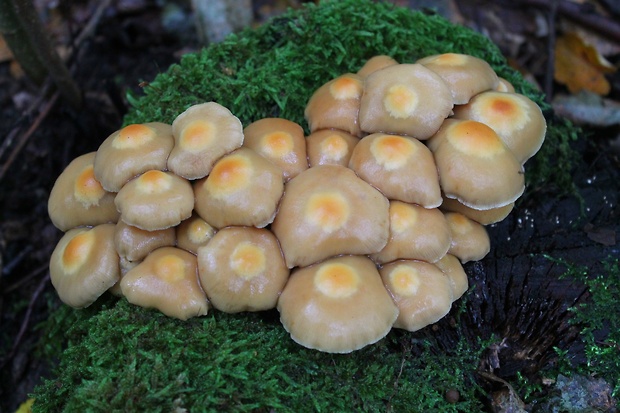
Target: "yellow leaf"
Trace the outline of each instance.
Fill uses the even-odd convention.
[[[32,397],[21,404],[15,413],[31,413],[31,408],[35,400]]]

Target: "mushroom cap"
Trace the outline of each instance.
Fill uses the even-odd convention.
[[[117,194],[106,191],[95,177],[93,165],[96,153],[91,152],[80,156],[71,161],[58,177],[53,186],[48,201],[48,214],[54,226],[62,231],[66,231],[79,226],[92,226],[107,223],[118,222],[119,214],[114,204],[114,198]]]
[[[244,130],[244,140],[243,145],[253,150],[260,155],[269,160],[282,169],[284,180],[287,181],[304,170],[308,169],[308,162],[306,152],[306,143],[303,128],[298,124],[290,120],[279,118],[263,118],[248,125]]]
[[[149,170],[127,183],[118,193],[115,200],[116,207],[121,213],[121,220],[130,225],[149,231],[160,230],[178,225],[181,221],[190,217],[194,206],[194,197],[191,184],[187,180],[172,173],[158,170]]]
[[[220,159],[214,166],[209,176],[194,183],[195,209],[199,216],[212,226],[219,229],[228,226],[247,226],[264,227],[273,221],[284,187],[283,178],[281,169],[249,148],[242,147]]]
[[[433,263],[437,261],[446,254],[451,244],[450,228],[442,212],[435,208],[431,209],[424,208],[418,205],[410,204],[395,200],[391,200],[389,209],[390,219],[390,235],[386,245],[380,252],[369,255],[377,264],[382,264],[400,259],[412,259],[421,260]]]
[[[490,251],[490,238],[484,226],[468,218],[464,215],[456,212],[447,212],[445,216],[451,231],[451,245],[448,253],[457,257],[463,263],[480,260],[486,256]]]
[[[304,114],[309,126],[311,133],[321,129],[337,129],[342,130],[359,137],[362,135],[358,121],[358,116],[363,88],[363,80],[361,76],[351,73],[346,73],[324,84],[315,91],[307,103]]]
[[[437,131],[443,122],[451,113],[453,105],[451,93],[445,82],[434,72],[419,64],[398,64],[381,69],[367,76],[364,83],[364,91],[360,101],[359,120],[361,130],[368,133],[384,132],[411,136],[421,140],[427,139]]]
[[[354,149],[349,162],[349,167],[362,179],[381,191],[389,199],[393,199],[405,202],[419,204],[427,208],[436,208],[441,204],[442,200],[438,174],[433,156],[429,149],[417,139],[404,136],[375,133],[362,138]]]
[[[461,119],[471,119],[485,124],[495,131],[505,144],[515,155],[518,161],[522,164],[538,152],[544,141],[547,127],[545,118],[539,106],[533,101],[522,94],[493,91],[487,91],[474,96],[468,103],[454,108],[454,118]]]
[[[474,209],[467,206],[455,199],[444,197],[443,201],[440,208],[442,211],[453,212],[458,212],[483,225],[488,225],[499,222],[506,218],[514,208],[515,203],[512,202],[504,206],[483,210]]]
[[[174,247],[163,247],[153,251],[140,263],[124,275],[120,283],[122,293],[130,303],[146,308],[153,308],[157,309],[167,316],[183,320],[193,317],[207,314],[209,307],[207,298],[198,281],[198,268],[196,256],[184,250]]]
[[[356,176],[352,170],[338,165],[321,165],[306,170],[288,182],[276,217],[271,228],[281,244],[285,259],[288,267],[305,266],[326,258],[343,254],[369,254],[380,251],[387,242],[389,231],[389,204],[387,199],[377,190]]]
[[[114,239],[115,248],[120,257],[131,262],[142,260],[152,251],[160,247],[167,246],[174,246],[176,241],[175,230],[173,227],[159,230],[151,231],[144,230],[130,225],[120,220],[116,225]]]
[[[376,55],[367,60],[365,64],[358,70],[357,74],[362,77],[366,77],[375,71],[391,66],[399,64],[395,59],[389,56],[385,55]]]
[[[98,148],[94,162],[94,172],[97,179],[107,191],[118,192],[124,184],[134,177],[148,170],[165,170],[168,157],[174,145],[171,126],[160,122],[151,122],[142,124],[131,124],[111,134]]]
[[[320,165],[331,164],[344,166],[348,166],[350,157],[355,147],[360,139],[347,132],[341,131],[334,129],[323,129],[312,133],[306,137],[307,154],[310,167]]]
[[[417,63],[421,64],[438,74],[448,85],[452,95],[454,105],[466,104],[474,95],[484,91],[493,89],[497,87],[499,81],[497,75],[488,63],[482,59],[470,55],[453,53],[445,53],[443,54],[431,55],[418,60]]]
[[[468,277],[461,263],[458,258],[451,254],[447,254],[438,261],[434,263],[443,273],[449,277],[453,293],[453,301],[458,299],[469,289]]]
[[[275,308],[279,296],[289,277],[289,270],[286,265],[277,239],[269,230],[250,227],[226,227],[217,232],[208,244],[198,249],[198,260],[200,281],[207,294],[212,305],[220,311],[231,313],[246,311],[260,311]]]
[[[191,217],[181,222],[176,228],[177,247],[188,251],[196,255],[199,247],[207,244],[216,233],[216,229],[209,224],[194,212]]]
[[[411,260],[401,260],[384,265],[379,271],[384,284],[394,300],[399,310],[399,314],[394,323],[394,327],[414,332],[436,322],[445,316],[450,310],[453,300],[453,294],[450,279],[437,266],[423,261]]]
[[[115,249],[113,240],[115,228],[115,224],[102,224],[91,228],[77,228],[67,231],[59,241],[51,255],[49,267],[51,281],[61,300],[66,304],[75,308],[87,307],[120,279],[119,257]]]
[[[190,179],[198,179],[207,176],[218,159],[243,145],[243,127],[239,119],[235,116],[225,107],[215,102],[207,102],[200,104],[193,105],[177,116],[172,123],[172,132],[175,143],[167,162],[168,169],[180,176]]]
[[[513,202],[523,193],[525,186],[523,169],[521,164],[492,129],[484,124],[470,120],[447,119],[435,136],[431,140],[431,146],[439,174],[440,185],[446,197],[457,199],[463,204],[473,209],[488,209],[501,207]]]
[[[500,77],[498,79],[498,84],[496,88],[494,90],[501,92],[515,93],[516,92],[514,87],[507,79]]]
[[[374,263],[365,256],[340,256],[311,266],[298,269],[293,272],[280,297],[277,306],[283,326],[290,334],[293,340],[305,347],[331,353],[348,353],[376,342],[387,335],[398,314],[397,308],[383,285]]]

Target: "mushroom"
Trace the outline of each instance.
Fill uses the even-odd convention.
[[[413,332],[436,322],[445,316],[450,310],[453,300],[452,286],[450,280],[437,266],[423,261],[411,260],[401,260],[387,264],[378,270],[385,286],[392,296],[399,310],[399,314],[394,323],[394,327]]]
[[[389,204],[387,199],[377,190],[356,176],[352,170],[339,165],[319,165],[303,172],[291,180],[286,185],[277,216],[273,222],[271,228],[281,244],[285,259],[288,267],[305,266],[326,258],[342,254],[369,254],[380,251],[386,244],[389,233]]]
[[[174,137],[175,143],[167,162],[168,169],[180,176],[190,179],[198,179],[207,176],[218,159],[243,145],[243,127],[239,119],[232,114],[227,108],[215,102],[207,102],[201,104],[193,105],[177,116],[172,123],[172,133]]]
[[[129,262],[133,262],[142,260],[152,251],[160,247],[167,246],[174,246],[176,241],[175,233],[175,229],[171,227],[165,229],[150,231],[144,230],[130,225],[120,220],[116,225],[115,229],[114,242],[116,250],[121,258]]]
[[[78,308],[87,307],[118,281],[120,277],[119,258],[114,246],[115,224],[103,224],[90,228],[77,228],[67,231],[59,241],[51,255],[49,267],[51,282],[63,302],[71,307]]]
[[[443,122],[451,113],[453,105],[451,93],[445,82],[434,72],[419,64],[397,64],[376,71],[366,77],[364,84],[364,91],[360,101],[359,120],[361,130],[368,133],[384,132],[411,136],[421,140],[427,139],[437,131]]]
[[[396,60],[389,56],[385,55],[376,55],[367,60],[365,64],[358,70],[357,74],[362,77],[366,77],[375,71],[391,66],[399,64]]]
[[[348,353],[378,341],[387,335],[398,315],[398,311],[384,286],[373,262],[365,256],[341,256],[307,267],[298,269],[293,272],[278,301],[277,306],[282,324],[293,340],[305,347],[331,353]]]
[[[178,225],[181,221],[190,217],[193,209],[194,197],[191,185],[188,181],[170,172],[164,172],[157,170],[149,170],[127,183],[116,196],[115,203],[121,214],[121,220],[128,224],[147,231],[160,230]]]
[[[163,247],[153,251],[139,264],[125,274],[120,283],[122,294],[131,303],[146,308],[156,308],[167,316],[183,320],[207,314],[209,307],[207,298],[198,281],[198,268],[196,256],[184,250],[174,247]]]
[[[79,226],[92,226],[105,223],[113,223],[118,221],[119,215],[114,204],[114,198],[116,194],[106,191],[94,175],[94,167],[95,151],[80,156],[71,161],[59,176],[53,186],[48,199],[48,214],[54,226],[62,231],[66,231]]]
[[[281,169],[249,148],[242,147],[220,159],[214,166],[209,176],[198,181],[194,184],[195,204],[195,210],[199,216],[212,226],[219,229],[230,225],[264,227],[273,221],[279,201],[282,195],[284,187]]]
[[[349,162],[349,167],[361,178],[379,190],[388,198],[421,205],[426,208],[436,208],[441,204],[442,200],[438,174],[433,156],[429,149],[418,140],[410,137],[375,133],[362,138],[354,149]]]
[[[453,300],[457,300],[468,290],[469,286],[467,274],[458,258],[450,254],[446,254],[441,259],[434,263],[445,275],[449,277],[452,288],[453,296]]]
[[[306,138],[307,154],[310,167],[327,164],[332,164],[344,166],[348,166],[349,160],[353,150],[360,139],[347,132],[341,131],[334,129],[323,129],[310,134]]]
[[[358,115],[360,107],[360,99],[362,95],[363,82],[362,77],[356,74],[348,73],[336,78],[328,82],[315,91],[308,102],[304,113],[311,132],[314,132],[321,129],[337,129],[342,130],[359,137],[362,135],[358,121]]]
[[[430,139],[429,146],[433,152],[439,174],[440,184],[446,197],[456,199],[466,206],[476,209],[488,209],[501,207],[512,203],[523,193],[525,186],[523,169],[521,164],[494,131],[489,127],[482,123],[470,120],[447,119],[435,136]]]
[[[198,260],[200,281],[207,294],[212,305],[220,311],[231,313],[246,311],[260,311],[275,308],[279,296],[289,277],[289,270],[285,264],[280,247],[276,238],[270,230],[250,227],[227,227],[218,231],[208,243],[198,249]]]
[[[168,157],[174,145],[171,126],[160,122],[152,122],[141,124],[131,124],[111,134],[98,148],[94,162],[94,170],[95,176],[106,190],[112,192],[118,192],[124,184],[134,177],[148,170],[165,170]]]
[[[522,94],[493,91],[488,91],[476,95],[466,104],[454,108],[454,118],[461,119],[471,119],[485,124],[495,131],[505,144],[515,155],[518,161],[522,164],[538,152],[544,141],[546,130],[546,121],[539,106],[529,98]]]
[[[181,222],[176,228],[176,232],[177,246],[196,255],[199,247],[207,244],[215,234],[216,230],[198,215],[194,212],[191,217]]]
[[[244,140],[243,145],[253,150],[260,155],[269,160],[282,169],[284,180],[287,181],[304,170],[308,169],[308,162],[306,154],[306,143],[303,128],[295,122],[280,118],[263,118],[252,123],[244,129]]]
[[[499,81],[497,75],[489,64],[482,59],[470,55],[453,53],[445,53],[443,54],[431,55],[418,60],[417,63],[421,64],[438,74],[449,86],[453,99],[455,105],[465,104],[470,100],[472,96],[484,91],[493,89],[497,87]]]
[[[390,234],[387,244],[380,252],[372,254],[369,257],[379,264],[390,262],[399,259],[412,259],[421,260],[433,263],[437,261],[446,254],[451,244],[450,228],[442,212],[437,209],[427,209],[417,205],[405,203],[400,201],[392,200],[389,207],[390,225]]]
[[[490,250],[490,238],[484,226],[468,218],[464,215],[456,212],[447,212],[445,216],[450,228],[451,236],[451,245],[448,253],[457,257],[463,263],[480,260],[486,256]]]
[[[498,79],[498,84],[494,90],[501,92],[515,93],[515,88],[507,79],[500,77]]]
[[[515,203],[512,202],[504,206],[482,210],[471,208],[454,199],[444,197],[440,208],[442,211],[453,212],[458,212],[475,221],[483,225],[488,225],[499,222],[506,218],[514,208]]]

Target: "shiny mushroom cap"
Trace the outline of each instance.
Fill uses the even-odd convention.
[[[130,225],[120,220],[116,225],[115,231],[114,242],[116,250],[121,258],[130,262],[140,261],[148,255],[151,251],[164,246],[174,246],[176,241],[175,230],[173,227],[152,231],[144,230]]]
[[[447,254],[438,261],[434,263],[443,273],[449,277],[453,293],[453,301],[458,299],[469,289],[468,277],[461,263],[458,258],[451,254]]]
[[[176,228],[177,247],[188,251],[196,255],[199,247],[207,244],[216,233],[216,229],[209,224],[194,212],[191,217],[181,222]]]
[[[310,167],[328,164],[348,166],[350,158],[354,148],[360,139],[347,132],[331,129],[323,129],[310,134],[306,138],[307,154]]]
[[[463,263],[480,260],[486,256],[490,251],[490,238],[484,226],[468,218],[464,215],[456,212],[447,212],[445,216],[450,228],[451,236],[451,245],[448,253],[457,257]]]
[[[372,57],[366,61],[366,63],[358,70],[357,74],[362,77],[366,77],[372,73],[389,66],[397,65],[398,63],[395,59],[389,56],[385,55],[378,55]]]
[[[500,207],[482,210],[471,208],[463,204],[455,199],[444,197],[443,201],[440,208],[442,211],[453,212],[458,212],[483,225],[488,225],[499,222],[506,218],[514,208],[515,203],[513,202]]]

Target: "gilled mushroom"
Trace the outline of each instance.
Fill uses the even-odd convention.
[[[80,156],[71,161],[55,181],[48,200],[48,214],[54,226],[62,231],[66,231],[79,226],[92,226],[105,223],[113,223],[118,221],[119,215],[114,204],[114,198],[116,194],[106,191],[95,177],[93,164],[95,157],[95,151]]]
[[[200,104],[193,105],[175,118],[172,124],[172,133],[174,137],[175,143],[167,162],[168,169],[180,176],[190,179],[197,179],[202,178],[209,174],[213,166],[218,159],[243,145],[243,127],[239,119],[232,114],[227,108],[215,102],[208,102]]]
[[[338,165],[320,165],[303,172],[288,182],[276,217],[271,228],[280,242],[288,267],[305,266],[326,258],[342,254],[369,254],[380,251],[386,244],[389,233],[389,204],[387,199],[377,190],[356,176],[352,170]]]
[[[160,230],[178,225],[181,221],[190,217],[194,206],[194,197],[191,185],[188,181],[170,172],[164,172],[157,170],[149,170],[129,182],[120,190],[115,199],[115,203],[121,214],[121,220],[130,225],[148,231]]]
[[[296,270],[292,274],[279,299],[277,306],[283,326],[290,334],[293,340],[305,347],[331,353],[348,353],[376,342],[387,335],[399,313],[384,286],[373,262],[365,256],[343,256],[330,259],[314,265]]]
[[[306,138],[306,143],[309,166],[312,167],[319,165],[331,164],[335,165],[348,166],[349,160],[354,148],[360,139],[347,132],[341,131],[334,129],[323,129],[310,134]]]
[[[175,233],[175,229],[171,227],[164,229],[152,231],[144,230],[130,225],[120,220],[116,225],[114,240],[116,250],[120,257],[130,262],[140,261],[146,257],[151,251],[164,246],[174,246],[176,241]]]
[[[415,203],[427,208],[436,208],[441,204],[442,200],[438,174],[433,156],[429,149],[418,140],[410,137],[375,133],[362,138],[354,149],[349,162],[349,166],[362,179],[381,191],[388,198],[410,203]]]
[[[387,264],[379,270],[383,282],[393,298],[399,310],[399,314],[394,323],[394,327],[404,329],[408,331],[416,331],[441,319],[449,312],[453,301],[452,286],[450,280],[437,266],[423,261],[409,260],[402,260]]]
[[[458,258],[451,254],[447,254],[438,261],[434,263],[443,273],[449,277],[453,293],[453,301],[458,299],[469,289],[469,284],[467,275],[461,263]]]
[[[308,169],[308,162],[306,152],[306,143],[303,128],[295,122],[280,118],[265,118],[256,121],[247,126],[244,130],[244,140],[243,145],[253,150],[260,155],[269,160],[282,169],[284,180],[287,181],[304,170]]]
[[[52,253],[49,266],[51,282],[63,302],[71,307],[80,308],[87,307],[117,282],[120,277],[119,258],[114,246],[115,224],[103,224],[90,228],[77,228],[67,231],[58,243]]]
[[[289,277],[289,269],[285,264],[279,244],[275,236],[269,230],[250,227],[226,227],[217,232],[209,242],[198,249],[198,260],[200,281],[207,294],[212,305],[219,310],[230,313],[246,311],[259,311],[275,308],[279,296]]]
[[[199,247],[207,244],[215,234],[217,230],[195,213],[191,217],[181,222],[176,228],[177,246],[196,255]]]
[[[445,197],[440,208],[442,211],[453,212],[458,212],[475,221],[483,225],[488,225],[499,222],[506,218],[514,208],[514,201],[504,206],[483,210],[471,208],[454,199]]]
[[[242,147],[219,160],[213,168],[209,176],[198,181],[194,184],[195,204],[195,210],[207,223],[218,229],[227,226],[247,226],[264,227],[273,221],[284,187],[281,169],[249,148]]]
[[[111,134],[98,148],[94,162],[94,170],[95,176],[106,190],[112,192],[118,192],[124,184],[134,177],[148,170],[165,170],[168,157],[174,145],[171,126],[160,122],[152,122],[141,124],[131,124]]]
[[[367,60],[363,66],[358,70],[357,74],[362,77],[366,77],[372,73],[383,68],[391,66],[398,64],[398,62],[393,58],[389,56],[385,55],[376,55]]]
[[[447,212],[445,216],[451,231],[451,245],[448,253],[457,257],[463,263],[480,260],[486,256],[490,250],[490,239],[485,227],[461,214],[456,212]]]
[[[168,316],[183,320],[193,317],[207,314],[209,307],[207,298],[198,281],[198,268],[196,256],[184,250],[174,247],[162,247],[152,252],[139,264],[124,275],[120,283],[122,293],[130,303],[146,308],[155,308]]]
[[[437,131],[443,122],[451,113],[453,105],[452,98],[449,88],[439,75],[419,64],[397,64],[378,70],[367,76],[364,83],[364,92],[360,100],[359,119],[361,130],[370,133],[384,132],[411,136],[421,140],[427,139]]]

